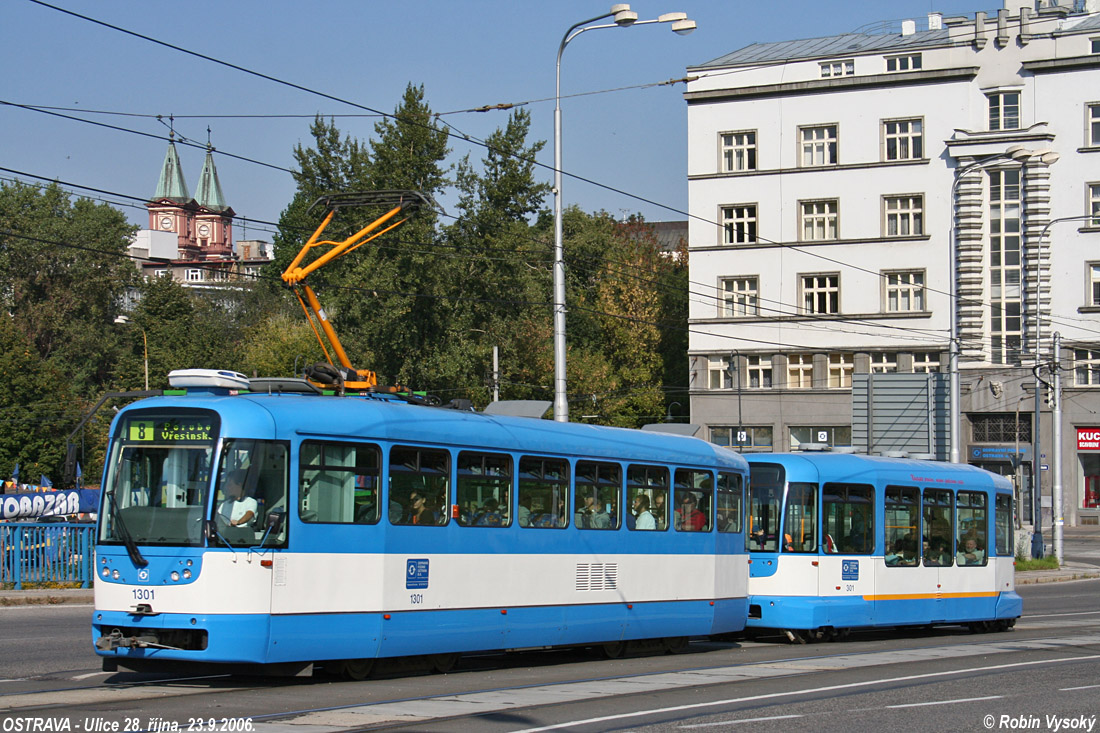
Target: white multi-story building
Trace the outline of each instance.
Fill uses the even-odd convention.
[[[962,460],[1022,478],[1022,511],[1028,518],[1036,353],[1039,346],[1042,381],[1051,382],[1051,336],[1060,334],[1066,521],[1100,522],[1100,12],[1100,2],[1007,1],[997,16],[946,18],[937,14],[904,23],[898,33],[855,33],[816,39],[752,45],[689,70],[688,103],[692,385],[691,414],[709,439],[749,450],[787,450],[809,441],[852,446],[852,381],[856,374],[949,372],[952,332],[959,347],[961,428],[955,444]],[[1051,413],[1040,390],[1042,455],[1051,454]],[[1042,471],[1045,516],[1050,516],[1050,471]],[[946,440],[937,440],[935,454],[944,460]],[[954,328],[950,309],[953,294],[958,305]]]

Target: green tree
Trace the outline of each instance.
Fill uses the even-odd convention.
[[[26,337],[36,354],[55,367],[80,393],[95,394],[109,379],[117,353],[119,336],[113,320],[120,312],[125,292],[139,278],[135,267],[126,254],[134,228],[116,208],[82,199],[73,200],[55,184],[44,188],[15,183],[0,185],[0,272],[6,273],[0,291],[0,306],[13,317],[15,328]]]

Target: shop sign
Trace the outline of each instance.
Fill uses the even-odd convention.
[[[1077,428],[1077,449],[1080,451],[1100,451],[1100,428],[1096,427],[1088,428]]]

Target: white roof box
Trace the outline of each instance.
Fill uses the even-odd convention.
[[[169,372],[169,383],[172,388],[211,388],[249,390],[249,380],[244,374],[226,370],[202,369],[182,369]]]

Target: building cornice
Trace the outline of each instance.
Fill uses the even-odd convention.
[[[829,93],[853,90],[950,83],[973,80],[977,75],[979,67],[961,67],[956,68],[845,77],[798,82],[709,90],[683,93],[688,104],[701,104],[733,100]]]
[[[688,175],[688,180],[698,180],[736,178],[770,175],[783,175],[797,173],[816,173],[839,171],[903,166],[928,165],[931,161],[927,158],[909,160],[891,161],[878,161],[819,166],[765,169],[750,171],[738,171]]]
[[[886,313],[880,312],[861,314],[798,314],[763,317],[740,317],[688,318],[688,325],[714,325],[718,324],[743,325],[764,325],[782,322],[829,321],[836,322],[857,321],[861,322],[921,319],[927,319],[933,316],[932,311],[914,311],[912,312],[894,312]],[[846,347],[836,346],[816,348],[819,352],[843,351]],[[798,349],[784,348],[772,351],[798,351]],[[801,351],[816,351],[813,349],[804,349]]]
[[[708,245],[689,245],[689,252],[694,253],[714,251],[747,250],[782,248],[791,248],[796,249],[825,246],[836,246],[860,244],[889,244],[928,241],[932,238],[930,234],[889,237],[866,237],[851,239],[844,239],[780,242],[766,242],[762,241],[746,244]]]
[[[1024,70],[1034,74],[1055,73],[1089,67],[1100,67],[1100,55],[1093,55],[1070,57],[1066,58],[1044,59],[1023,62],[1021,66]]]

